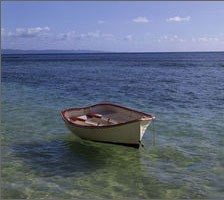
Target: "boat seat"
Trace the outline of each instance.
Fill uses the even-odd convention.
[[[90,125],[99,126],[102,124],[94,122],[90,121],[85,120],[87,119],[82,118],[83,116],[78,117],[74,116],[72,116],[68,118],[70,119],[70,120],[75,122],[76,120],[76,123],[84,125]]]
[[[92,118],[97,118],[102,120],[103,121],[109,122],[113,124],[117,124],[117,121],[114,120],[108,117],[106,117],[100,114],[90,113],[86,114],[87,117]]]
[[[117,124],[118,122],[114,120],[113,120],[110,118],[100,115],[100,114],[89,113],[83,116],[73,116],[69,117],[70,121],[74,122],[81,125],[88,125],[99,126],[108,125]],[[88,120],[88,118],[96,118],[97,121],[92,120]]]
[[[70,120],[75,121],[87,121],[84,119],[79,117],[73,116],[69,117]]]
[[[98,118],[102,118],[102,115],[99,114],[89,113],[87,114],[86,115],[86,116],[92,118],[93,117]]]

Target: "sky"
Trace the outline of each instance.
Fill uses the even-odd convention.
[[[224,2],[220,1],[180,1],[121,1],[47,1],[31,1],[9,2],[3,1],[1,4],[1,49],[21,49],[26,50],[30,49],[37,50],[47,49],[68,50],[94,50],[118,52],[153,52],[206,51],[224,51]]]

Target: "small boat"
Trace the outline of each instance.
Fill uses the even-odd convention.
[[[72,108],[62,111],[61,114],[62,118],[69,129],[76,135],[83,139],[101,142],[114,143],[138,147],[140,146],[143,136],[147,128],[155,117],[152,115],[121,106],[110,103],[101,103],[90,106],[81,108]]]

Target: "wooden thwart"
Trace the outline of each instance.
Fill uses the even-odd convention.
[[[72,115],[69,119],[73,121],[87,121],[84,119],[79,117],[73,116]]]
[[[84,124],[96,126],[101,126],[110,124],[114,124],[118,123],[116,122],[115,121],[101,115],[99,114],[89,113],[83,116],[73,116],[69,117],[70,120],[79,124]],[[98,121],[91,121],[91,119],[94,120],[94,118]]]
[[[94,118],[92,117],[98,118],[102,118],[102,115],[99,114],[90,113],[86,114],[87,117]]]

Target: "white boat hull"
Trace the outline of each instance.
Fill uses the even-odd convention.
[[[101,128],[93,127],[88,128],[86,127],[77,127],[66,122],[67,127],[77,136],[83,139],[102,142],[117,143],[136,146],[140,146],[139,145],[148,126],[149,126],[151,122],[150,120],[148,121],[140,121],[122,125],[111,127],[99,127]]]
[[[61,113],[62,117],[65,122],[67,126],[74,134],[83,139],[102,142],[116,143],[121,144],[130,145],[139,147],[144,134],[147,128],[155,117],[149,114],[141,112],[131,109],[113,104],[109,103],[104,103],[82,108],[72,108],[65,110]]]

